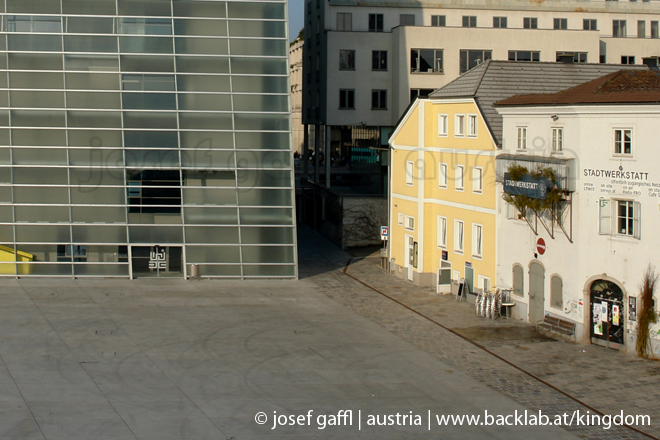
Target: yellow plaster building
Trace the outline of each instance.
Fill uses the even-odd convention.
[[[449,292],[452,280],[465,279],[470,291],[480,288],[489,289],[491,281],[495,279],[496,211],[495,159],[497,148],[475,99],[418,99],[403,117],[389,142],[392,148],[390,209],[391,227],[389,249],[394,272],[418,284],[437,285],[439,291]]]

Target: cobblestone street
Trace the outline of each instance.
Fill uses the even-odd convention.
[[[301,227],[300,238],[301,278],[309,278],[326,295],[449,365],[528,408],[550,414],[568,413],[578,410],[585,412],[595,410],[604,414],[639,414],[651,416],[652,426],[637,427],[654,438],[660,437],[660,430],[654,418],[660,414],[660,362],[643,360],[631,355],[593,345],[585,345],[539,336],[531,326],[511,319],[489,320],[475,316],[473,304],[457,303],[451,295],[437,295],[429,288],[419,287],[381,271],[379,254],[356,258],[338,249],[308,229]],[[609,430],[588,426],[573,426],[564,428],[582,438],[605,439],[640,439],[649,437],[625,427],[613,427]]]

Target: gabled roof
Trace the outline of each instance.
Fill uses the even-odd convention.
[[[580,63],[570,64],[555,62],[530,62],[489,60],[474,68],[442,88],[435,91],[428,96],[431,101],[458,98],[474,98],[481,110],[492,135],[498,146],[501,146],[502,128],[502,118],[496,110],[493,104],[515,95],[524,94],[555,93],[566,89],[620,70],[622,65]],[[625,66],[634,70],[649,71],[645,65]]]
[[[605,104],[660,103],[660,72],[648,70],[644,71],[638,71],[622,70],[553,94],[516,95],[496,103],[495,106],[530,105],[559,105],[582,104]]]

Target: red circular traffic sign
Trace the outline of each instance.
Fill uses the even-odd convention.
[[[543,238],[538,238],[536,246],[538,254],[542,255],[544,254],[546,250],[546,246],[545,242]]]

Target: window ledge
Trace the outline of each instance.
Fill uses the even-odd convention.
[[[611,238],[617,241],[633,243],[637,243],[641,241],[642,240],[634,237],[635,236],[629,235],[617,234],[613,234],[612,233]]]
[[[431,75],[435,74],[436,75],[444,75],[444,70],[439,70],[441,71],[429,71],[425,72],[421,71],[412,71],[409,73],[414,74]]]

